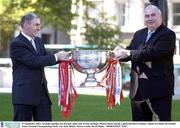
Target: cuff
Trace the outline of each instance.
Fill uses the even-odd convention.
[[[58,58],[56,54],[54,54],[54,55],[56,62],[58,62]]]
[[[131,55],[130,50],[127,50],[127,55],[130,56]]]

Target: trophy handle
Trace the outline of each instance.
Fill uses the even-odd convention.
[[[69,59],[72,59],[71,63],[74,68],[75,69],[79,72],[83,73],[87,75],[85,79],[86,80],[82,82],[80,86],[83,87],[85,87],[85,83],[91,83],[89,84],[93,85],[98,82],[95,76],[96,73],[99,73],[105,70],[108,64],[108,60],[109,58],[114,56],[114,52],[113,51],[105,50],[73,50],[68,52],[69,56]]]
[[[109,51],[109,55],[110,57],[114,57],[114,52],[113,51]]]
[[[72,52],[74,51],[70,51],[66,52],[68,53],[68,59],[72,59]]]

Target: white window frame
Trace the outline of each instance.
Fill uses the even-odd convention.
[[[174,30],[176,32],[180,32],[180,24],[178,25],[173,25],[173,4],[176,3],[174,4],[179,3],[180,3],[180,0],[168,0],[168,26]]]
[[[172,21],[173,19],[172,24],[174,26],[180,26],[180,22],[179,24],[174,24],[174,16],[178,16],[179,19],[180,17],[180,10],[178,13],[174,13],[173,11],[174,7],[173,8],[174,4],[179,4],[180,6],[180,1],[178,2],[173,2],[172,5]]]
[[[123,1],[116,0],[116,13],[117,21],[120,27],[121,26],[125,26],[126,18],[126,5],[125,0],[124,1],[122,0]],[[121,11],[119,7],[119,6],[122,6]],[[121,12],[121,14],[118,13]]]
[[[90,18],[94,18],[98,20],[101,20],[100,14],[103,12],[104,4],[103,6],[104,1],[102,0],[88,0],[90,1],[96,5],[96,7],[94,8],[88,8],[88,14]]]

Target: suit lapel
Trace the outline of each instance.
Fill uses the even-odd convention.
[[[158,32],[162,30],[163,26],[162,24],[158,29],[157,27],[157,30],[152,34],[150,39],[145,43],[147,44],[144,44],[143,48],[145,48],[149,46],[152,46],[156,41],[159,37],[161,33],[162,32]],[[147,36],[147,32],[145,35],[145,38]],[[144,39],[146,40],[146,38]]]
[[[39,55],[42,55],[42,49],[40,43],[37,38],[35,38],[35,42],[38,52]]]
[[[22,43],[24,43],[26,47],[32,51],[33,53],[37,55],[39,53],[37,53],[29,40],[21,34],[19,36],[22,41]]]
[[[40,54],[40,51],[39,46],[36,39],[34,39],[35,44],[37,49],[38,54]]]
[[[159,38],[160,34],[158,33],[153,33],[153,34],[146,44],[143,46],[146,47],[154,45],[155,42],[156,44],[156,40]]]
[[[143,43],[140,43],[138,49],[144,48],[145,46],[145,42],[147,34],[148,29],[146,28],[143,32],[141,38],[142,36],[141,41]]]

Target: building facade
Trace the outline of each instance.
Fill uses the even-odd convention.
[[[114,17],[114,19],[110,18],[107,21],[111,23],[119,26],[122,32],[119,38],[123,39],[128,40],[130,41],[135,31],[144,27],[144,16],[143,12],[146,5],[150,4],[149,0],[87,0],[92,2],[97,6],[94,8],[89,8],[88,11],[88,15],[92,18],[96,18],[97,20],[101,20],[99,16],[102,12],[106,14],[106,17]],[[76,6],[72,4],[72,12],[77,13],[79,16],[75,18],[71,23],[77,25],[77,28],[70,31],[70,37],[59,31],[54,30],[49,26],[45,27],[42,31],[42,38],[49,44],[67,44],[78,45],[82,45],[86,42],[84,37],[83,34],[85,32],[84,25],[86,21],[84,19],[85,12],[85,8],[82,3],[82,1],[80,1],[78,6]],[[167,23],[168,27],[174,31],[175,31],[177,39],[177,49],[176,53],[179,54],[180,52],[179,47],[180,47],[179,43],[180,39],[180,0],[167,0],[167,8],[168,8],[167,12],[168,18]],[[74,3],[77,0],[73,0]]]

